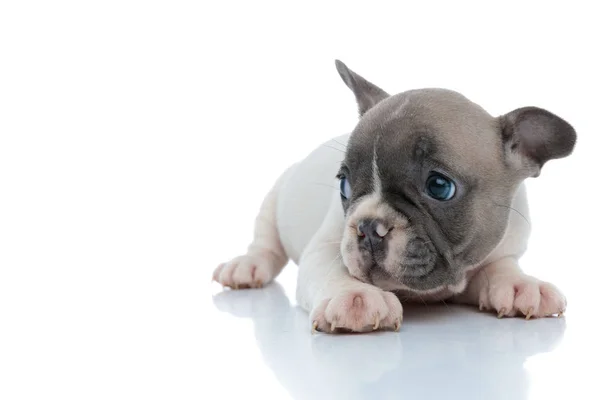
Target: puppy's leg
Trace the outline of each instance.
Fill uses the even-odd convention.
[[[310,320],[314,330],[333,332],[337,329],[358,332],[366,332],[381,329],[399,329],[402,318],[402,307],[397,297],[392,293],[384,291],[372,285],[360,281],[350,275],[341,258],[339,243],[344,222],[344,218],[339,201],[339,197],[336,196],[324,222],[303,253],[299,263],[299,273],[297,291],[297,299],[299,304],[310,313]]]
[[[563,294],[553,285],[524,274],[519,267],[517,261],[512,258],[504,258],[482,268],[471,280],[465,292],[456,297],[455,301],[479,306],[480,310],[492,310],[498,313],[498,317],[524,316],[528,319],[532,317],[545,317],[557,314],[560,316],[566,309],[567,301]]]
[[[281,271],[286,264],[288,259],[280,240],[276,221],[277,199],[281,184],[286,173],[284,173],[277,181],[264,199],[255,222],[254,237],[252,242],[249,246],[247,253],[217,267],[213,274],[213,279],[221,284],[235,289],[244,288],[257,288],[273,280]]]

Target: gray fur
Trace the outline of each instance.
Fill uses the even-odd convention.
[[[376,165],[381,182],[382,200],[411,222],[406,230],[410,235],[406,248],[397,250],[381,244],[373,251],[361,250],[362,261],[372,282],[395,280],[414,290],[428,290],[459,281],[465,269],[481,263],[501,240],[507,226],[511,202],[518,187],[526,177],[539,175],[539,170],[548,160],[563,157],[571,153],[575,144],[576,134],[571,125],[548,111],[534,107],[522,108],[496,118],[457,92],[441,89],[413,90],[391,96],[349,69],[342,62],[336,61],[337,68],[346,85],[355,93],[361,117],[350,138],[340,172],[349,180],[352,190],[352,198],[342,201],[347,216],[365,196],[373,193],[373,156],[377,155]],[[447,202],[435,201],[424,192],[425,181],[431,171],[437,171],[453,179],[457,186],[456,196]],[[402,252],[394,255],[397,265],[384,267],[382,261],[390,251]]]
[[[380,101],[390,96],[384,91],[375,85],[369,82],[349,69],[345,64],[338,60],[335,61],[337,70],[345,84],[355,93],[357,102],[359,109],[359,116],[362,116],[367,110],[371,108]]]

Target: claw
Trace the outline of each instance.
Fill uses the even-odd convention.
[[[378,312],[375,316],[375,321],[374,325],[373,330],[377,330],[379,326],[380,321],[379,318],[380,318]]]
[[[335,321],[331,323],[330,333],[331,332],[333,333],[335,330],[336,326]]]
[[[499,312],[497,317],[500,319],[506,315],[506,310],[505,308],[501,308]]]
[[[220,263],[222,264],[219,264],[215,271],[213,272],[211,282],[215,281],[220,283],[218,280],[218,278],[220,275],[221,270],[224,265],[224,263]]]
[[[313,334],[317,332],[318,321],[317,323],[317,321],[313,321],[311,333]]]
[[[239,287],[238,283],[234,283],[233,286],[234,289],[237,290],[239,289]]]
[[[527,312],[526,316],[526,320],[528,320],[532,317],[533,311],[533,307],[530,307]]]
[[[263,284],[261,280],[257,280],[256,283],[256,288],[262,288]]]
[[[484,306],[483,303],[480,303],[479,306],[479,311],[483,311],[484,310]]]
[[[399,318],[398,318],[395,323],[395,327],[394,329],[397,333],[400,329],[401,323],[401,319]]]
[[[564,312],[565,311],[560,311],[557,316],[559,318],[563,316]]]

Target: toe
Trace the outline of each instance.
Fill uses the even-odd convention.
[[[212,280],[218,282],[219,280],[220,274],[222,270],[225,265],[225,263],[221,263],[214,271],[212,276]]]
[[[271,273],[272,270],[270,265],[262,264],[264,265],[257,266],[252,272],[251,270],[252,276],[253,287],[261,287],[265,284],[269,283],[273,279],[273,275]]]
[[[540,285],[540,295],[541,293],[540,305],[538,313],[541,316],[550,316],[556,314],[564,313],[567,304],[566,299],[562,293],[553,285],[548,283],[544,283]]]
[[[219,275],[217,281],[224,286],[234,287],[233,273],[234,273],[237,266],[238,262],[234,260],[230,262],[225,264],[224,264],[220,270]]]
[[[402,321],[403,315],[403,308],[397,296],[390,292],[383,292],[383,297],[388,309],[387,315],[382,320],[380,324],[380,329],[394,329],[399,328]]]
[[[232,279],[237,285],[245,287],[249,287],[253,282],[253,278],[256,267],[251,260],[246,259],[240,262],[231,275]]]
[[[326,320],[325,315],[325,311],[331,299],[325,299],[311,312],[310,317],[313,332],[317,331],[324,332],[330,332],[331,324]]]
[[[331,300],[325,311],[325,316],[328,321],[336,321],[338,326],[359,332],[366,330],[372,330],[373,322],[378,318],[386,318],[388,313],[388,308],[383,296],[375,295],[371,295],[368,293],[350,293],[349,295],[337,296]]]
[[[516,292],[514,302],[514,308],[524,316],[531,318],[532,315],[537,315],[541,296],[538,283],[525,283],[516,286]]]
[[[514,301],[515,297],[515,290],[513,285],[497,285],[499,286],[492,287],[489,293],[489,298],[490,308],[492,308],[498,312],[498,317],[501,318],[505,316],[513,316],[517,313],[513,308]]]

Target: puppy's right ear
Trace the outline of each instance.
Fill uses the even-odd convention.
[[[380,101],[390,96],[386,92],[368,81],[348,68],[344,63],[339,60],[335,60],[337,70],[345,84],[352,90],[356,98],[358,105],[359,116],[361,116]]]

